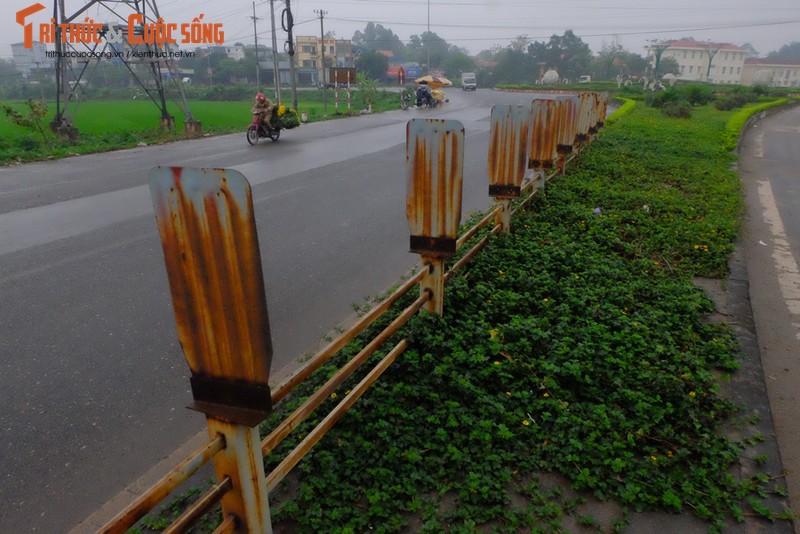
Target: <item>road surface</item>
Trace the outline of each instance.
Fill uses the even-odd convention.
[[[405,123],[414,116],[462,120],[466,130],[464,212],[488,208],[486,163],[490,107],[499,103],[530,104],[530,96],[484,90],[466,93],[449,89],[450,102],[439,109],[398,111],[304,125],[283,133],[280,142],[248,146],[243,132],[250,118],[244,108],[242,133],[0,169],[0,393],[2,397],[0,463],[0,532],[67,532],[205,427],[203,416],[184,408],[191,400],[188,369],[178,346],[162,254],[146,183],[149,169],[157,165],[235,168],[251,180],[264,269],[274,347],[273,372],[277,373],[319,344],[321,337],[353,313],[353,306],[389,288],[419,260],[408,252],[408,227],[405,217]]]
[[[796,107],[758,121],[742,139],[739,170],[745,189],[748,208],[743,239],[749,277],[750,295],[767,390],[781,456],[785,470],[790,502],[795,512],[800,506],[800,420],[798,413],[800,398],[800,179],[797,172],[800,165],[800,108]]]

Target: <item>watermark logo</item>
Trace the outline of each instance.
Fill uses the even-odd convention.
[[[25,19],[29,16],[45,9],[45,6],[39,3],[36,3],[16,13],[16,22],[24,27],[24,48],[32,48],[33,44],[33,29],[31,23],[25,24]]]
[[[166,22],[161,17],[154,22],[147,22],[141,13],[133,13],[127,17],[127,27],[118,25],[97,22],[87,17],[83,22],[57,24],[55,19],[51,18],[49,23],[40,23],[38,29],[38,41],[47,44],[53,44],[58,40],[63,43],[92,45],[102,43],[104,39],[112,44],[120,44],[127,41],[130,45],[203,44],[222,44],[224,40],[224,32],[221,23],[203,22],[204,13],[194,18],[191,23],[181,24]],[[26,23],[26,18],[45,9],[44,5],[36,3],[16,13],[16,22],[24,27],[24,48],[33,48],[33,23]]]

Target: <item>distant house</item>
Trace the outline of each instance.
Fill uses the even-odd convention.
[[[209,53],[224,54],[228,57],[235,60],[243,60],[245,57],[245,50],[244,46],[233,45],[235,46],[213,46],[209,47]]]
[[[307,71],[315,70],[316,73],[310,82],[314,84],[323,83],[322,54],[324,50],[325,62],[326,66],[350,67],[354,66],[352,41],[330,37],[326,37],[323,42],[319,36],[296,36],[296,66]]]
[[[727,43],[717,43],[705,41],[696,41],[692,39],[685,39],[662,42],[656,45],[644,47],[652,64],[655,64],[655,58],[656,50],[662,48],[661,59],[672,58],[677,62],[680,68],[678,79],[686,81],[699,81],[717,84],[739,84],[741,79],[745,60],[750,54],[750,50]]]
[[[47,49],[45,44],[34,41],[31,48],[25,48],[23,43],[15,43],[11,45],[12,49],[13,60],[16,68],[22,73],[23,77],[28,78],[32,72],[43,69],[52,70],[54,63],[53,59],[47,57],[46,53]]]
[[[800,60],[782,60],[766,58],[748,58],[745,62],[741,82],[742,85],[750,86],[759,84],[774,87],[800,87]]]

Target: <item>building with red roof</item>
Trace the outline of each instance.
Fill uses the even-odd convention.
[[[756,85],[763,85],[771,87],[800,87],[800,60],[765,58],[748,58],[745,62],[742,75],[741,84],[749,86]]]

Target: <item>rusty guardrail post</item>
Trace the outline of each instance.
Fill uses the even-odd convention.
[[[419,253],[429,272],[420,283],[421,292],[431,291],[431,298],[425,305],[426,311],[441,315],[443,311],[444,277],[444,264],[446,259],[455,253],[458,228],[461,216],[464,144],[465,132],[462,122],[451,120],[429,119],[412,119],[406,125],[406,165],[407,185],[406,212],[411,234],[410,239],[410,251]]]
[[[272,411],[269,383],[272,348],[264,284],[250,187],[244,176],[234,170],[157,167],[150,171],[150,189],[163,248],[180,343],[192,374],[190,380],[194,403],[189,407],[206,414],[209,434],[225,436],[225,448],[213,457],[218,480],[230,478],[231,488],[221,499],[224,519],[235,518],[235,532],[268,533],[272,531],[263,463],[257,425]]]
[[[521,197],[521,185],[527,170],[529,141],[531,122],[531,108],[517,105],[495,105],[491,112],[490,141],[487,171],[489,175],[489,193],[502,208],[497,216],[502,226],[502,232],[506,234],[510,233],[511,212],[510,207],[512,199]]]
[[[573,151],[578,128],[580,105],[580,97],[576,94],[565,93],[556,95],[551,97],[558,102],[557,141],[557,145],[556,150],[557,154],[556,167],[561,174],[565,174],[566,162],[569,156]]]
[[[533,171],[532,178],[534,188],[540,189],[544,187],[546,178],[546,172],[554,167],[557,154],[557,138],[558,102],[548,98],[535,98],[531,104],[531,121],[530,144],[528,152],[528,169]]]

